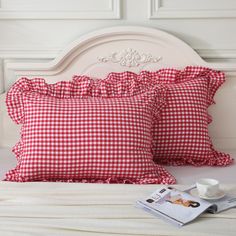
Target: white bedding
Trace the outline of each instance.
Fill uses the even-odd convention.
[[[135,208],[134,204],[136,200],[148,195],[156,189],[158,185],[121,185],[68,183],[54,183],[40,182],[26,183],[0,182],[0,235],[8,236],[29,235],[54,235],[61,236],[78,235],[83,236],[114,235],[151,235],[155,236],[174,235],[198,236],[223,235],[236,235],[236,209],[231,209],[228,211],[215,215],[205,214],[192,223],[180,229],[177,229],[139,209]],[[189,166],[181,167],[165,167],[177,178],[178,183],[189,185],[195,182],[195,180],[201,177],[210,177],[219,179],[223,183],[233,183],[230,185],[225,185],[225,188],[236,193],[235,176],[236,178],[236,164],[226,167],[193,167]],[[2,177],[7,170],[15,166],[16,162],[14,156],[9,149],[0,149],[0,168]],[[176,188],[183,187],[182,185]]]
[[[211,167],[205,166],[201,167],[185,166],[165,166],[166,169],[172,174],[176,177],[178,185],[179,184],[190,184],[195,183],[196,179],[204,177],[209,177],[219,179],[221,183],[230,184],[232,184],[236,182],[236,163],[233,163],[235,164],[225,167]],[[3,179],[5,173],[16,165],[16,160],[14,156],[14,155],[9,148],[0,148],[0,179]],[[225,152],[230,153],[236,160],[236,150],[225,150]]]
[[[155,236],[174,235],[198,236],[215,235],[236,235],[236,209],[231,209],[225,212],[215,215],[205,214],[193,222],[179,229],[135,207],[134,204],[136,200],[145,196],[155,190],[159,186],[153,185],[119,185],[68,183],[48,183],[46,182],[24,183],[0,182],[0,234],[5,236],[10,235],[55,235],[59,236],[76,235],[131,235],[151,235]],[[236,185],[224,186],[225,190],[236,193]]]

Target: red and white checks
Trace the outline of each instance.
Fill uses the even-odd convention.
[[[166,85],[169,91],[167,99],[167,106],[163,109],[161,119],[155,123],[154,134],[154,157],[156,162],[165,164],[180,165],[190,164],[198,166],[203,165],[217,165],[222,166],[230,164],[232,160],[228,154],[216,151],[213,147],[211,140],[208,134],[208,125],[211,121],[211,118],[207,111],[208,107],[215,102],[213,100],[214,95],[217,90],[225,80],[225,75],[221,72],[207,68],[194,66],[187,66],[184,70],[168,69],[164,69],[154,72],[143,71],[138,75],[131,72],[119,73],[111,73],[103,84],[109,81],[115,82],[117,87],[122,87],[124,79],[126,82],[126,87],[129,87],[128,91],[135,91],[136,94],[144,88],[151,87],[161,83]]]
[[[24,78],[15,83],[7,95],[7,103],[9,115],[17,123],[22,125],[20,142],[13,149],[18,161],[17,167],[6,174],[5,180],[12,181],[68,181],[89,182],[153,184],[153,183],[170,184],[175,182],[174,178],[161,166],[153,162],[152,147],[152,128],[154,123],[158,118],[162,108],[165,104],[165,98],[166,90],[163,86],[159,85],[148,91],[136,95],[134,90],[129,92],[125,89],[121,92],[117,92],[117,86],[111,87],[108,82],[105,86],[86,77],[80,77],[68,82],[60,82],[52,85],[46,84],[43,79],[37,79],[31,80]],[[126,81],[120,88],[126,88]]]

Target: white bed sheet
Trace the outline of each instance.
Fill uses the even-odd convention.
[[[185,236],[224,236],[236,236],[236,208],[215,215],[209,214],[204,214],[193,222],[179,229],[139,209],[134,206],[136,200],[145,197],[155,190],[159,186],[155,185],[93,184],[69,183],[59,183],[37,182],[26,183],[0,182],[0,234],[5,236],[12,235],[16,236],[21,235],[39,236],[46,235],[68,236],[72,235],[87,236],[91,236],[120,235],[125,236],[129,235],[164,236],[180,235]],[[223,190],[236,194],[236,185],[226,185]],[[184,187],[176,185],[176,188]]]
[[[179,184],[190,184],[194,183],[197,179],[205,177],[215,178],[217,179],[222,183],[228,184],[232,184],[236,183],[236,160],[235,162],[235,163],[229,166],[223,167],[212,167],[204,166],[200,167],[186,166],[165,166],[166,169],[172,174],[176,177],[178,185]],[[16,160],[14,155],[9,148],[1,148],[0,151],[0,180],[2,180],[3,179],[5,174],[9,169],[14,168],[16,164]],[[223,150],[228,153],[229,153],[236,159],[236,150]]]
[[[68,236],[72,235],[87,236],[103,236],[107,235],[112,236],[118,235],[127,236],[145,236],[168,236],[176,235],[187,236],[220,236],[224,235],[231,236],[236,236],[236,208],[215,215],[204,214],[193,222],[180,229],[178,229],[159,219],[139,209],[134,206],[136,200],[148,195],[156,189],[158,185],[91,184],[73,183],[61,183],[39,182],[19,183],[2,181],[0,184],[0,235],[8,236],[35,235],[47,235]],[[180,189],[191,184],[199,177],[214,177],[226,183],[234,183],[222,185],[222,188],[227,192],[232,192],[236,195],[236,186],[235,181],[236,169],[235,164],[231,166],[223,168],[207,167],[196,168],[191,166],[183,167],[167,167],[176,177],[179,182],[185,185],[175,185]],[[9,149],[0,149],[0,158],[1,178],[5,171],[15,166],[16,162],[14,156]]]

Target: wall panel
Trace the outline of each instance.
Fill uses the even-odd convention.
[[[149,7],[148,11],[150,19],[181,18],[187,18],[191,19],[198,18],[236,18],[236,0],[197,0],[199,1],[193,0],[149,0]]]
[[[1,0],[0,19],[120,19],[120,0]]]

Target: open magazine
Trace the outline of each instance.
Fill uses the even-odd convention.
[[[191,196],[190,191],[197,187],[194,186],[190,188],[183,191],[178,190],[171,187],[162,187],[158,189],[149,196],[142,200],[138,200],[136,205],[144,210],[149,212],[177,226],[182,226],[192,221],[204,212],[213,213],[217,213],[236,206],[236,197],[231,196],[227,195],[220,199],[208,201],[200,198],[196,196]]]

